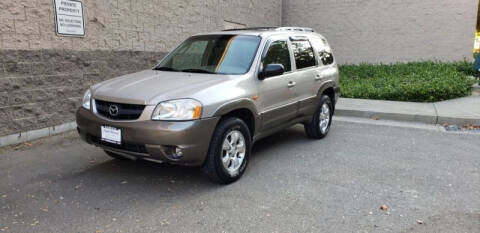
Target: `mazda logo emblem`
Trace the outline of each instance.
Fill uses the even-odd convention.
[[[109,114],[112,116],[117,116],[119,112],[119,107],[116,105],[110,105],[109,108]]]

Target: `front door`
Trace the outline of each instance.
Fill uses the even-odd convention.
[[[268,41],[264,54],[263,52],[261,69],[269,64],[282,64],[285,70],[284,74],[267,78],[263,80],[258,80],[258,95],[260,103],[262,107],[261,113],[262,119],[262,131],[265,131],[281,125],[295,118],[297,113],[297,103],[296,98],[298,95],[296,84],[296,74],[292,73],[291,59],[291,55],[288,44],[288,38],[273,38]]]

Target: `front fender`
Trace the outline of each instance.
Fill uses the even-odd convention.
[[[252,136],[256,132],[258,132],[258,128],[260,120],[260,116],[258,113],[255,103],[250,99],[244,98],[242,99],[236,100],[222,104],[215,110],[213,116],[216,117],[220,117],[229,113],[236,110],[242,109],[246,109],[250,111],[252,115],[254,120],[255,132],[252,132]]]

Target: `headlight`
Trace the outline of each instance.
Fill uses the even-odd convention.
[[[82,107],[84,107],[86,109],[90,110],[91,94],[90,89],[86,91],[84,95],[82,103]]]
[[[195,100],[191,99],[178,99],[176,100],[172,100],[159,103],[156,107],[152,115],[152,120],[190,120],[199,119],[201,114],[202,108],[201,103]]]

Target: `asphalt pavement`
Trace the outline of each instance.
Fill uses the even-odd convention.
[[[197,169],[143,162],[123,162],[111,160],[99,149],[81,142],[73,132],[13,147],[0,149],[0,232],[233,232],[480,232],[480,134],[444,132],[436,128],[396,126],[359,122],[337,120],[333,122],[331,131],[327,138],[317,141],[305,138],[302,127],[295,126],[256,143],[247,171],[239,182],[226,186],[216,185],[205,179]]]

